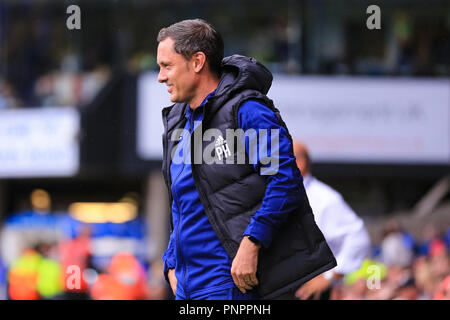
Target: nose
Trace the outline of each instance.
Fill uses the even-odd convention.
[[[167,81],[167,77],[165,73],[164,73],[162,69],[160,69],[158,76],[158,82],[163,83]]]

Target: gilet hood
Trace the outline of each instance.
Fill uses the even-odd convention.
[[[207,113],[213,114],[228,100],[237,93],[246,90],[255,90],[265,95],[269,90],[272,83],[273,77],[270,71],[256,59],[240,55],[234,55],[226,57],[222,60],[222,72],[220,80],[214,96],[208,99],[210,101]],[[168,128],[169,130],[184,117],[187,103],[178,103],[170,107],[163,109],[163,117],[168,117]]]

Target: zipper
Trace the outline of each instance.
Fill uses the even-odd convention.
[[[190,296],[189,293],[186,288],[186,283],[187,267],[187,263],[183,256],[184,264],[184,271],[182,284],[186,300],[190,300]],[[189,120],[189,129],[190,137],[192,137],[193,126],[195,117],[194,114],[196,109],[191,112]],[[177,235],[177,243],[179,243],[179,226],[181,219],[181,211],[179,211],[180,213],[180,217],[178,222]],[[182,170],[181,170],[179,175],[176,177],[175,182],[181,174],[185,168],[186,163],[183,160],[183,165]],[[180,248],[180,255],[181,256],[182,256],[182,252]],[[184,149],[183,147],[183,157],[184,155]],[[192,163],[191,165],[191,172],[192,170]],[[179,248],[181,247],[180,246],[176,246]],[[189,144],[189,148],[191,147]]]
[[[170,162],[171,152],[169,150],[168,136],[169,134],[168,129],[168,113],[165,108],[162,112],[164,130],[163,137],[163,161],[165,162],[165,166],[163,163],[163,168],[165,172],[165,176],[168,178],[166,182],[167,188],[171,190],[172,182],[170,168],[171,160]],[[171,230],[174,230],[172,215],[172,211],[170,207],[170,222]],[[169,192],[169,200],[171,204],[173,200],[171,192]],[[177,127],[182,120],[180,119],[176,124],[171,127]],[[171,150],[173,148],[173,144],[172,146]]]
[[[172,193],[174,194],[174,199],[178,208],[179,215],[178,220],[176,234],[177,251],[178,251],[180,257],[183,261],[184,271],[182,285],[186,299],[190,301],[190,297],[186,287],[187,264],[182,252],[179,239],[180,226],[182,214],[181,213],[180,207],[178,203],[178,198],[176,193],[173,188]],[[183,149],[183,165],[180,171],[171,184],[172,188],[174,187],[177,181],[181,175],[184,170],[186,165],[185,160],[185,153],[184,155],[185,150],[184,145],[182,145]],[[189,121],[189,129],[190,135],[192,135],[194,120],[195,119],[194,114],[195,110],[193,110],[190,116]],[[185,136],[183,140],[187,138]],[[192,171],[192,164],[191,169]],[[183,143],[183,141],[180,142]]]
[[[181,213],[177,199],[176,194],[173,190],[174,185],[180,176],[183,171],[185,167],[185,163],[183,160],[183,166],[179,173],[172,182],[170,166],[171,166],[170,156],[171,158],[171,153],[168,149],[169,145],[167,141],[168,129],[168,118],[163,115],[164,134],[163,137],[163,149],[165,153],[164,158],[165,163],[166,161],[166,166],[165,170],[168,181],[168,188],[170,185],[170,189],[169,198],[170,202],[175,201],[178,208],[179,214],[178,221],[176,229],[176,238],[177,250],[181,259],[184,260],[184,258],[179,243],[179,233],[181,218]],[[189,296],[186,292],[185,281],[187,270],[186,264],[184,264],[183,288],[187,297]],[[174,231],[172,211],[170,207],[170,225]],[[175,197],[172,197],[172,194],[175,194]],[[177,123],[175,126],[179,125]]]
[[[183,159],[183,164],[181,169],[178,174],[173,181],[172,186],[172,190],[174,201],[178,208],[178,221],[176,231],[176,240],[177,250],[180,258],[182,259],[184,267],[184,271],[182,284],[184,292],[187,298],[188,294],[186,291],[185,280],[187,271],[186,262],[184,258],[180,244],[179,238],[180,226],[182,215],[178,201],[178,197],[175,191],[175,185],[185,168],[185,162]],[[183,147],[183,151],[184,153],[184,149]]]
[[[189,299],[189,295],[186,289],[186,283],[187,265],[183,255],[182,250],[180,246],[179,236],[181,217],[182,216],[181,214],[177,200],[175,198],[175,201],[179,211],[178,223],[177,224],[176,238],[177,250],[179,254],[179,256],[182,260],[184,267],[184,271],[182,284],[184,293],[186,297],[186,299]]]
[[[179,255],[183,262],[184,270],[182,285],[186,299],[188,300],[190,299],[189,294],[186,288],[186,286],[187,264],[182,251],[179,240],[180,226],[182,215],[178,201],[178,197],[174,189],[171,191],[174,195],[174,199],[178,208],[179,215],[178,220],[176,234],[177,252],[178,250]],[[180,143],[183,150],[183,164],[181,169],[178,174],[173,181],[172,188],[174,188],[179,178],[185,169],[186,165],[185,158],[185,149],[183,143],[186,138],[187,137],[183,137],[183,139]],[[191,113],[191,117],[189,120],[189,126],[191,131],[193,120],[192,122],[193,117]],[[180,146],[180,144],[177,145]]]
[[[168,131],[168,121],[163,112],[163,124],[164,128],[163,139],[162,144],[163,142],[163,164],[162,169],[164,170],[164,174],[166,178],[165,181],[166,185],[168,189],[172,186],[170,174],[170,162],[168,156],[169,152],[168,151],[168,143],[167,139]],[[174,230],[172,214],[172,210],[170,207],[170,215],[169,219],[171,230],[171,231]],[[170,191],[169,194],[169,203],[172,203],[172,195]]]
[[[187,263],[185,260],[184,267],[184,272],[183,279],[182,283],[184,292],[185,294],[186,300],[190,300],[189,292],[187,291],[186,286],[187,265]],[[194,114],[195,110],[192,110],[194,111],[190,114],[189,125],[189,131],[191,137],[193,128],[194,118],[195,120]],[[181,173],[185,168],[185,161],[183,161],[183,167]],[[191,172],[192,170],[192,163],[191,165]],[[184,149],[183,147],[183,151],[184,153]],[[190,144],[189,147],[190,149]],[[180,218],[179,221],[181,220]]]

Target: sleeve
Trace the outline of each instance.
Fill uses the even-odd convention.
[[[269,247],[274,233],[287,218],[289,214],[298,207],[298,200],[300,196],[303,180],[295,161],[292,149],[292,143],[286,129],[280,125],[278,119],[273,111],[258,101],[248,100],[241,105],[238,112],[238,125],[245,133],[245,148],[255,170],[266,176],[266,190],[261,206],[252,218],[243,235],[250,235],[259,240],[264,247]]]
[[[337,273],[345,275],[358,269],[368,254],[370,249],[370,239],[363,222],[343,199],[342,197],[338,197],[331,202],[324,209],[320,214],[320,219],[316,222],[322,231],[337,261],[337,265],[334,270]]]
[[[164,265],[164,276],[167,282],[169,282],[168,275],[169,268],[170,269],[172,269],[176,267],[176,256],[175,251],[176,253],[175,233],[173,230],[170,234],[168,246],[162,257]],[[172,206],[172,210],[176,210],[176,206]]]

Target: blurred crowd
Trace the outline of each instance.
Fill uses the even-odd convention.
[[[73,106],[82,107],[90,103],[96,95],[105,85],[110,78],[110,68],[104,65],[100,65],[93,70],[84,72],[61,70],[56,69],[37,78],[33,86],[32,93],[30,100],[23,100],[21,96],[9,81],[5,79],[0,79],[0,110],[9,110],[26,107],[50,107]]]
[[[55,212],[51,211],[51,202],[49,194],[45,190],[37,189],[30,194],[31,209],[17,212],[8,216],[3,223],[0,234],[0,299],[25,300],[53,300],[68,299],[118,300],[165,299],[168,293],[167,285],[163,280],[162,272],[159,260],[150,266],[148,259],[144,220],[131,216],[123,221],[106,219],[103,212],[103,219],[84,221],[83,215],[78,212]],[[121,201],[131,201],[128,197]],[[116,208],[115,217],[119,214]],[[89,217],[93,212],[87,212]]]
[[[13,261],[8,267],[3,264],[0,268],[0,287],[2,292],[0,296],[2,299],[21,300],[71,300],[75,299],[88,300],[132,300],[165,299],[168,293],[166,284],[158,280],[158,275],[152,276],[155,272],[133,253],[125,251],[114,254],[105,267],[94,264],[92,258],[92,241],[88,227],[77,237],[72,239],[67,238],[55,243],[39,242],[33,246],[24,249],[18,258]]]
[[[254,57],[265,64],[274,73],[407,76],[448,77],[450,70],[448,59],[449,49],[448,40],[450,29],[444,3],[435,2],[424,10],[421,3],[414,2],[383,7],[383,25],[381,30],[369,33],[361,21],[364,7],[339,4],[329,0],[320,2],[283,0],[275,3],[265,0],[256,12],[252,1],[217,2],[212,8],[205,7],[201,1],[186,3],[182,1],[171,4],[149,2],[138,4],[98,1],[95,5],[83,4],[82,30],[70,31],[65,28],[65,5],[59,1],[35,2],[6,2],[0,4],[0,11],[3,16],[0,27],[3,31],[0,38],[0,110],[21,107],[80,105],[88,102],[103,84],[114,69],[127,69],[133,72],[157,68],[155,59],[157,30],[161,27],[185,18],[185,12],[195,11],[197,15],[217,25],[227,44],[225,55],[237,53]],[[102,12],[102,18],[98,20],[97,11]]]
[[[450,226],[442,232],[435,225],[428,225],[423,230],[423,235],[421,239],[414,238],[407,230],[403,230],[397,221],[389,220],[386,224],[381,243],[372,246],[372,257],[364,260],[360,269],[345,276],[342,282],[335,285],[331,298],[338,300],[450,300]]]
[[[160,287],[152,289],[145,268],[133,254],[126,252],[121,252],[114,255],[105,270],[99,270],[90,264],[90,255],[89,238],[86,234],[74,239],[63,241],[57,244],[39,243],[35,247],[24,250],[21,256],[13,262],[6,274],[6,298],[14,300],[58,300],[65,299],[70,300],[74,299],[113,300],[136,300],[159,299],[164,298],[165,290],[161,291]]]
[[[0,286],[2,299],[29,300],[48,299],[53,300],[68,299],[117,300],[170,299],[168,287],[162,276],[162,266],[157,258],[150,267],[141,257],[126,250],[117,252],[103,263],[96,262],[94,258],[94,240],[92,228],[89,224],[82,224],[75,237],[64,237],[56,241],[43,240],[35,242],[32,246],[23,247],[20,254],[9,263],[0,263]],[[334,284],[331,294],[332,300],[450,300],[450,227],[441,233],[435,226],[426,226],[422,239],[415,239],[407,230],[403,230],[395,220],[389,220],[386,225],[381,243],[372,245],[371,254],[363,262],[359,270],[350,273]],[[17,246],[17,243],[8,242],[5,246]]]

